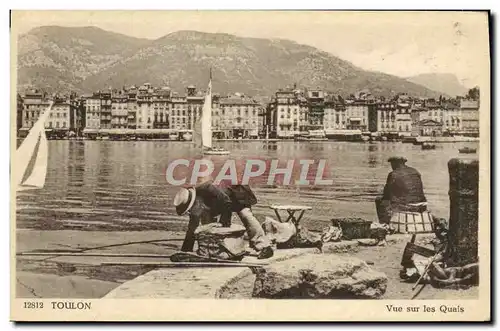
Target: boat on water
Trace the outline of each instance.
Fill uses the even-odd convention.
[[[309,132],[308,133],[300,134],[294,136],[294,141],[328,141],[328,138],[323,134],[324,135],[318,134],[316,134]]]
[[[436,149],[436,145],[434,144],[428,143],[424,142],[426,143],[422,143],[421,146],[422,150],[429,150]]]
[[[13,184],[16,185],[16,191],[23,191],[27,190],[40,189],[44,187],[47,173],[48,151],[48,144],[45,129],[45,123],[52,109],[53,102],[50,102],[49,106],[39,117],[37,121],[31,129],[26,137],[16,151],[13,160],[12,175],[13,173]],[[29,165],[34,160],[30,173],[28,170]]]
[[[190,132],[187,132],[182,135],[182,139],[185,141],[191,141],[193,136]]]
[[[204,104],[202,108],[202,113],[200,117],[195,124],[194,127],[192,139],[196,146],[201,149],[203,155],[227,155],[231,153],[227,150],[220,147],[214,147],[212,144],[212,82],[211,84],[212,74],[210,70],[210,78],[208,86],[208,90],[205,96]]]
[[[459,148],[459,153],[469,154],[476,153],[476,149],[474,148],[466,147],[462,147],[464,148]]]

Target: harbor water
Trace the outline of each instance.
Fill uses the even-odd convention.
[[[49,142],[49,155],[46,186],[42,189],[20,192],[17,197],[17,228],[103,230],[117,231],[158,230],[174,231],[186,229],[188,218],[176,215],[172,204],[173,198],[179,188],[168,183],[165,178],[165,170],[171,161],[181,158],[190,159],[198,157],[199,151],[190,142],[160,141],[102,141],[54,140]],[[436,144],[436,150],[422,150],[421,146],[397,142],[360,143],[327,141],[307,142],[224,141],[217,144],[229,150],[231,154],[214,161],[256,159],[298,160],[303,159],[326,160],[325,178],[333,180],[332,185],[295,186],[257,184],[253,188],[259,201],[253,212],[261,219],[265,216],[275,217],[274,211],[268,207],[273,204],[293,204],[311,206],[312,210],[306,212],[303,219],[308,227],[319,230],[328,224],[329,219],[341,217],[358,217],[376,222],[375,198],[382,190],[388,174],[391,170],[387,157],[400,154],[408,159],[407,165],[414,167],[421,173],[429,208],[434,215],[448,219],[449,209],[449,181],[447,163],[452,158],[462,156],[457,149],[467,146],[478,149],[478,143],[473,142]]]

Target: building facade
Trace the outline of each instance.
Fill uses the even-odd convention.
[[[19,136],[24,137],[28,134],[30,130],[36,122],[41,114],[49,107],[50,101],[45,94],[41,91],[36,89],[32,89],[25,93],[24,98],[21,117],[21,127],[18,132]]]
[[[332,96],[327,96],[325,103],[324,112],[323,126],[325,130],[343,130],[347,129],[347,119],[346,108],[343,103],[336,99]]]
[[[110,129],[111,127],[112,113],[112,105],[111,90],[106,90],[108,91],[101,91],[100,94],[101,107],[100,108],[100,129]]]
[[[272,121],[273,135],[278,138],[293,138],[295,134],[300,133],[299,126],[301,114],[300,110],[302,109],[297,91],[287,89],[287,90],[276,91],[275,95],[274,104],[272,108],[274,108]]]
[[[440,122],[442,125],[442,131],[448,135],[459,134],[462,130],[462,112],[461,107],[453,103],[449,102],[442,105],[442,118]]]
[[[253,99],[240,94],[236,94],[231,96],[220,98],[218,98],[218,103],[214,104],[212,117],[213,131],[217,138],[226,139],[236,139],[241,138],[246,139],[257,138],[259,134],[259,126],[260,118],[259,114],[261,107],[261,105]]]
[[[368,102],[363,100],[347,100],[346,106],[346,128],[349,130],[359,130],[363,132],[368,131],[368,110],[369,112]]]
[[[131,86],[127,91],[127,108],[128,112],[127,119],[127,125],[128,129],[134,130],[137,129],[137,113],[138,109],[137,98],[137,92],[138,92],[135,86]]]
[[[461,121],[461,133],[470,136],[475,136],[475,137],[479,136],[479,124],[480,126],[479,119],[479,100],[473,100],[465,99],[460,101]]]
[[[111,112],[111,129],[128,129],[128,106],[129,108],[128,96],[125,91],[121,90],[119,91],[113,91],[112,97]]]
[[[72,121],[74,112],[72,110],[71,103],[69,99],[63,98],[55,98],[52,110],[46,123],[45,124],[46,128],[50,129],[52,135],[61,136],[65,136],[69,132],[70,128],[70,124]]]
[[[100,128],[101,114],[101,101],[99,93],[95,93],[90,95],[83,95],[83,106],[85,110],[85,114],[86,120],[84,132],[91,130],[97,130]]]
[[[395,102],[381,102],[376,104],[377,120],[377,131],[383,134],[392,133],[397,133],[398,129],[396,123],[396,114],[397,110]]]

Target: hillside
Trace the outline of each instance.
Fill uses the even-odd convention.
[[[343,95],[350,94],[362,89],[369,89],[373,94],[386,96],[401,92],[422,96],[439,96],[434,91],[396,76],[362,70],[348,62],[312,47],[287,40],[244,38],[226,34],[215,34],[192,31],[179,31],[154,40],[138,39],[106,31],[93,27],[82,28],[44,27],[35,29],[19,38],[19,89],[32,85],[66,91],[71,89],[81,93],[112,87],[136,85],[148,82],[154,85],[167,85],[182,94],[186,85],[193,84],[204,89],[207,83],[209,68],[213,68],[213,90],[222,94],[241,92],[251,95],[272,95],[277,89],[296,83],[301,87],[321,88]]]
[[[18,43],[18,78],[19,88],[33,85],[47,89],[66,90],[70,89],[81,90],[80,84],[89,77],[100,72],[125,57],[133,55],[140,47],[150,42],[150,40],[134,38],[93,27],[77,28],[65,28],[54,26],[47,26],[34,29],[19,38]]]
[[[462,85],[460,83],[457,77],[453,74],[431,73],[426,74],[422,74],[415,76],[406,78],[410,82],[424,86],[430,89],[452,97],[465,95],[467,93],[468,89]]]

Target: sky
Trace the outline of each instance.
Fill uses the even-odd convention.
[[[233,34],[244,37],[271,38],[282,38],[313,46],[346,60],[361,68],[406,77],[424,73],[453,73],[465,87],[476,86],[490,72],[484,61],[489,61],[488,46],[488,25],[486,13],[458,12],[350,12],[320,11],[127,11],[27,11],[14,13],[12,23],[19,33],[24,33],[35,27],[46,25],[75,26],[95,26],[106,30],[142,38],[155,39],[179,30],[194,30],[206,32],[219,32]]]

